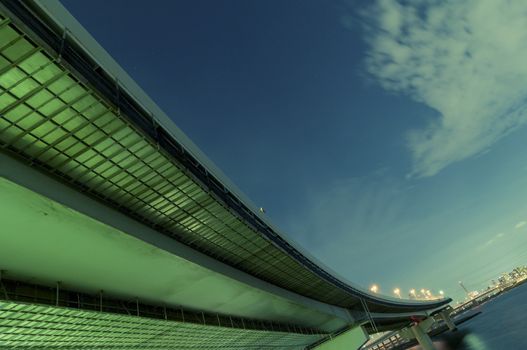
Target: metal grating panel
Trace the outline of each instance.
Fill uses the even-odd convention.
[[[235,316],[188,308],[154,304],[142,301],[137,298],[131,299],[107,295],[101,291],[95,294],[85,293],[68,289],[59,284],[52,287],[5,278],[3,272],[0,281],[0,300],[9,301],[19,303],[37,304],[49,306],[58,306],[87,311],[95,311],[116,314],[140,316],[144,318],[160,319],[186,323],[190,323],[248,330],[276,331],[282,333],[293,333],[315,335],[323,335],[327,333],[317,328],[311,328],[288,323]]]
[[[9,301],[0,301],[0,347],[6,347],[10,349],[40,348],[51,349],[214,349],[301,349],[321,338],[321,335],[313,335],[227,328],[152,319],[135,316],[123,315],[58,307],[26,304]]]

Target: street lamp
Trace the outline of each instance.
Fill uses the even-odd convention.
[[[418,298],[416,296],[416,291],[415,289],[411,289],[409,292],[409,295],[410,299],[414,299]]]
[[[370,291],[374,293],[377,293],[379,289],[377,285],[375,284],[374,284],[370,287]]]
[[[401,298],[400,290],[399,288],[395,288],[393,291],[394,294],[399,298]]]

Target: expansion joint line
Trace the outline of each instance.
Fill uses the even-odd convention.
[[[9,300],[9,296],[8,295],[7,290],[2,282],[2,270],[0,270],[0,288],[3,292],[4,294],[5,300]]]

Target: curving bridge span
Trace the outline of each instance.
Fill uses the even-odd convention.
[[[424,319],[444,308],[451,300],[409,301],[374,295],[341,278],[285,237],[191,142],[58,1],[0,1],[0,348],[93,349],[248,349],[359,348],[371,333],[402,328],[419,319]]]

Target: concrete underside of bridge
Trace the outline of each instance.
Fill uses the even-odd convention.
[[[242,276],[238,279],[205,267],[209,265],[221,270],[221,263],[195,263],[180,256],[194,254],[194,259],[200,259],[199,253],[187,249],[177,255],[169,251],[170,247],[181,248],[174,240],[166,239],[164,249],[129,234],[27,188],[20,183],[55,194],[64,200],[72,190],[34,170],[0,153],[0,242],[0,268],[9,278],[54,286],[60,280],[62,288],[94,293],[103,290],[105,294],[128,299],[138,298],[142,301],[177,306],[229,315],[314,327],[329,332],[334,331],[352,321],[343,319],[346,314],[342,310],[275,288],[276,293],[271,292],[270,286],[254,285],[239,280],[244,278],[251,283],[251,276]],[[91,207],[120,226],[117,221],[122,220],[134,227],[134,233],[140,230],[144,237],[155,232],[77,192],[71,201],[81,199],[78,209]],[[163,245],[157,238],[164,238],[150,236],[150,241]]]

